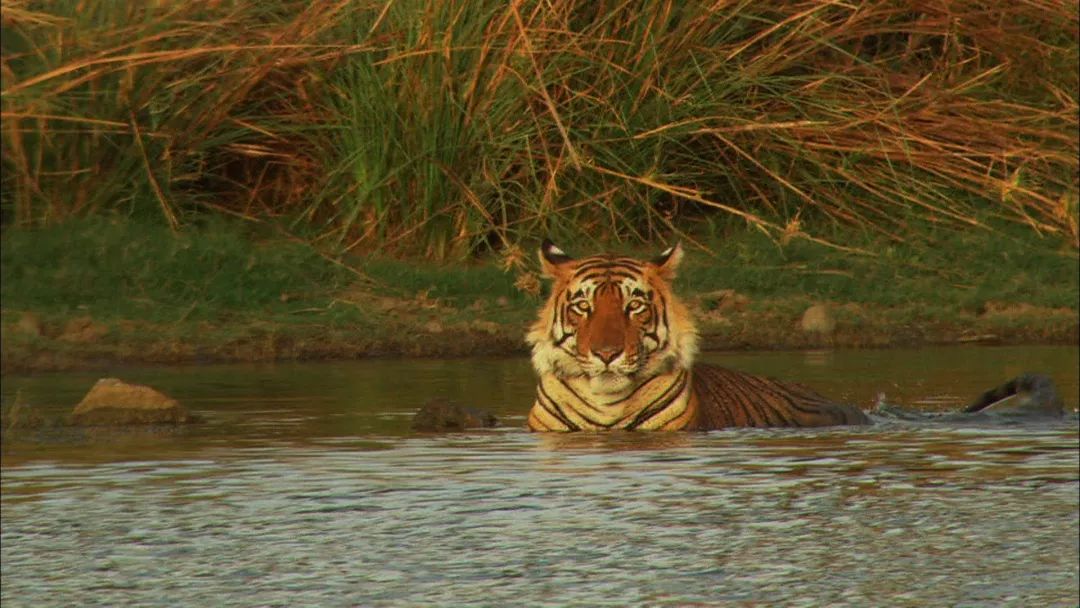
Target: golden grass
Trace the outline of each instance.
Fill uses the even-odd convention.
[[[257,221],[273,219],[332,252],[378,249],[445,257],[512,245],[545,235],[603,240],[644,240],[694,232],[699,222],[730,218],[787,239],[825,221],[860,226],[902,241],[914,220],[979,231],[1000,220],[1021,223],[1042,234],[1063,236],[1077,248],[1078,153],[1078,9],[1075,1],[872,1],[850,4],[819,0],[617,3],[433,0],[298,2],[292,0],[83,5],[69,1],[34,10],[30,2],[3,0],[3,223],[29,226],[107,210],[160,215],[177,227],[199,212],[222,212]]]

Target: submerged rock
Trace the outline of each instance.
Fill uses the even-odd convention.
[[[160,424],[180,424],[196,421],[179,402],[148,386],[127,383],[115,378],[104,378],[99,380],[75,407],[70,418],[73,424],[85,426],[112,425]]]
[[[475,428],[491,428],[497,425],[497,418],[490,413],[480,409],[462,406],[445,399],[433,399],[420,408],[413,418],[412,423],[412,429],[416,431],[429,432],[460,431]]]

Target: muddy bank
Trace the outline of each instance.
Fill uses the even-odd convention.
[[[41,320],[27,311],[5,311],[1,340],[3,373],[109,368],[116,365],[175,364],[350,359],[373,357],[441,357],[522,355],[528,351],[522,338],[536,311],[532,308],[501,310],[499,315],[485,315],[483,311],[435,307],[411,312],[401,309],[365,324],[298,324],[262,320],[214,324],[155,323],[129,320],[98,321],[86,318]],[[809,311],[807,304],[788,300],[760,301],[751,305],[723,306],[699,298],[693,302],[705,350],[765,350],[835,348],[880,348],[969,343],[1002,344],[1077,344],[1080,340],[1080,317],[1075,309],[1016,305],[972,311],[945,309],[929,310],[926,306],[878,307],[848,303],[828,303],[823,311]]]

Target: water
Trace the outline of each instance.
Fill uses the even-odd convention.
[[[521,432],[533,382],[525,359],[453,361],[400,361],[120,370],[115,375],[161,388],[207,419],[207,423],[167,433],[142,430],[24,435],[6,439],[3,447],[0,597],[4,606],[777,606],[1075,606],[1080,589],[1080,436],[1075,417],[1058,424],[964,427],[891,422],[868,428],[809,430],[738,430],[707,433],[538,435]],[[827,393],[868,407],[881,391],[893,402],[936,410],[954,407],[990,385],[1030,368],[1052,372],[1071,408],[1079,404],[1076,347],[708,355],[714,362],[805,382]],[[407,431],[412,411],[435,394],[491,409],[507,427],[464,434],[416,435]],[[67,411],[101,373],[4,378],[2,396],[56,412]]]

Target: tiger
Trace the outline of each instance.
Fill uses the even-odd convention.
[[[699,340],[697,329],[685,305],[673,292],[670,284],[685,253],[678,243],[650,261],[615,255],[598,255],[575,259],[546,239],[538,250],[543,276],[553,281],[551,292],[525,338],[531,349],[531,360],[538,377],[536,396],[526,422],[530,431],[681,430],[709,430],[733,427],[811,427],[869,424],[871,419],[857,407],[836,403],[805,386],[712,365],[695,362]]]
[[[857,407],[835,402],[805,386],[695,361],[700,337],[686,307],[673,292],[670,284],[685,253],[677,243],[649,261],[614,255],[599,255],[575,259],[546,239],[538,251],[543,275],[553,281],[551,292],[526,336],[538,382],[527,424],[530,431],[676,430],[712,430],[733,427],[812,427],[871,424],[874,419]],[[1052,380],[1043,374],[1026,373],[988,391],[955,414],[961,417],[994,410],[1007,402],[1016,402],[1011,415],[1063,417],[1063,402]]]

